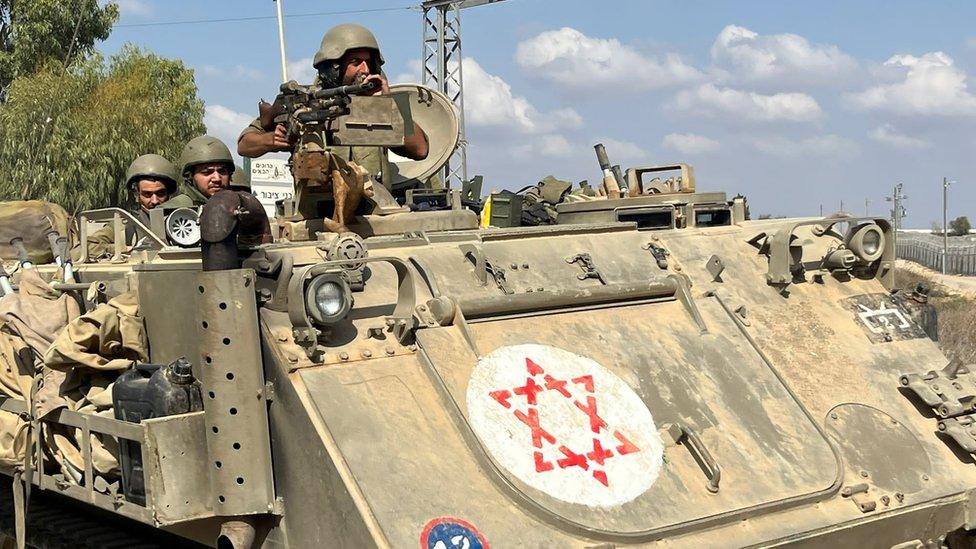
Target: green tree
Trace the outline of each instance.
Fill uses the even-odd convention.
[[[107,38],[118,15],[118,7],[114,2],[101,6],[99,0],[0,0],[0,98],[4,97],[7,89],[14,78],[21,75],[29,75],[53,61],[68,66],[73,60],[87,57],[94,49],[95,43]]]
[[[966,216],[961,216],[949,222],[950,234],[952,236],[961,236],[968,235],[971,229],[971,225],[970,222]]]
[[[124,205],[129,200],[122,181],[127,165],[140,154],[156,153],[175,160],[186,140],[203,133],[203,103],[198,97],[192,70],[186,68],[181,61],[165,59],[127,46],[107,63],[96,55],[76,62],[67,72],[60,65],[48,64],[33,74],[15,78],[11,83],[7,102],[0,105],[0,192],[0,200],[23,199],[41,199],[58,203],[71,212],[97,207]]]

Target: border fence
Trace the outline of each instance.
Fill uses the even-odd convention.
[[[913,235],[909,233],[899,232],[896,241],[896,257],[913,261],[934,270],[941,271],[943,258],[943,247],[922,236]],[[946,273],[953,274],[976,276],[976,243],[966,245],[949,245],[946,257]]]

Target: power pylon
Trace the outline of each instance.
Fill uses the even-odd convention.
[[[459,189],[468,178],[466,156],[467,144],[465,126],[461,44],[461,23],[460,14],[462,9],[503,1],[504,0],[428,0],[421,4],[423,29],[422,38],[422,68],[421,83],[442,92],[451,100],[457,111],[459,118],[459,145],[444,167],[442,175],[446,187],[456,182]]]

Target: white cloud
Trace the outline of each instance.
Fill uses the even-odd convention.
[[[858,109],[892,112],[905,115],[976,115],[976,97],[968,90],[966,73],[954,65],[953,59],[943,52],[930,52],[918,57],[910,55],[894,55],[884,63],[884,67],[898,72],[902,75],[901,79],[893,83],[878,85],[859,93],[847,94],[847,100]]]
[[[201,72],[207,76],[223,78],[233,78],[247,80],[261,80],[264,76],[259,70],[239,64],[230,68],[223,68],[208,64],[201,67]]]
[[[557,134],[546,134],[527,142],[517,146],[512,149],[512,153],[515,157],[523,160],[536,158],[540,156],[551,158],[566,158],[572,156],[579,148],[573,146],[564,136]]]
[[[696,80],[702,76],[698,70],[686,64],[675,54],[660,56],[646,56],[615,39],[592,38],[573,28],[564,27],[558,30],[548,31],[518,43],[515,56],[516,61],[523,69],[561,84],[574,87],[630,90],[659,88]]]
[[[498,76],[489,74],[472,57],[465,57],[462,62],[463,75],[465,82],[465,107],[466,123],[475,126],[499,126],[513,128],[523,133],[544,133],[563,128],[575,128],[582,125],[582,119],[576,111],[568,108],[542,113],[524,97],[515,95],[508,83]]]
[[[812,44],[804,37],[792,34],[761,35],[746,28],[729,24],[720,32],[711,48],[711,56],[723,79],[741,82],[771,82],[790,85],[819,85],[835,82],[853,72],[859,66],[856,61],[834,45]]]
[[[672,133],[665,136],[662,141],[663,146],[677,151],[684,154],[698,154],[713,151],[719,149],[719,143],[710,138],[690,133]]]
[[[286,63],[287,76],[289,80],[294,80],[301,84],[311,84],[317,76],[317,71],[312,65],[312,57],[308,57]]]
[[[241,131],[252,122],[255,116],[235,111],[222,105],[209,105],[205,106],[204,122],[208,134],[220,139],[230,148],[232,152],[236,152],[236,145],[238,137]]]
[[[904,149],[922,149],[931,147],[931,143],[923,139],[908,136],[900,133],[890,124],[885,124],[876,128],[869,133],[870,137],[876,141],[895,148]]]
[[[744,120],[764,122],[783,121],[810,122],[820,118],[823,112],[815,99],[804,93],[781,93],[766,95],[727,88],[721,88],[709,83],[693,89],[679,92],[669,106],[675,110],[702,116],[715,116],[720,115]]]
[[[407,62],[407,70],[404,72],[397,75],[391,82],[391,84],[406,83],[421,83],[421,73],[422,67],[419,59],[412,59]]]
[[[99,2],[102,6],[110,2],[117,5],[122,15],[145,16],[153,14],[154,12],[153,6],[146,0],[112,0],[109,2],[103,0]]]
[[[752,142],[753,146],[759,151],[770,155],[787,157],[832,156],[855,156],[859,151],[858,145],[851,140],[832,134],[796,140],[778,136],[756,138]]]

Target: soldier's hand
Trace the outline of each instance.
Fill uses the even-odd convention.
[[[292,145],[287,138],[287,128],[282,124],[277,124],[274,131],[269,133],[270,143],[269,145],[270,151],[291,151]]]
[[[378,74],[371,74],[364,79],[365,82],[372,81],[376,82],[379,85],[365,95],[378,95],[389,94],[390,92],[389,84],[386,78]]]

